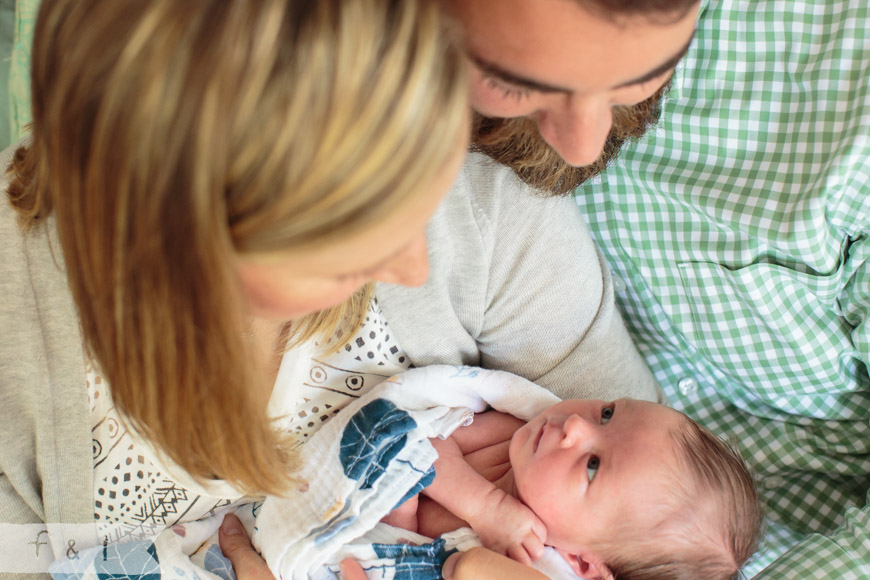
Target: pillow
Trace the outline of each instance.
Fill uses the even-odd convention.
[[[40,0],[16,0],[14,30],[14,38],[9,75],[9,106],[10,134],[11,142],[16,142],[29,131],[27,125],[32,121],[30,101],[30,62],[34,28]]]

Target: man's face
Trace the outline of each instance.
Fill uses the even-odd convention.
[[[575,166],[590,165],[599,158],[613,123],[614,107],[629,107],[649,99],[668,81],[676,64],[685,53],[694,33],[697,5],[683,15],[658,19],[645,16],[623,16],[610,20],[584,9],[574,0],[445,0],[451,12],[465,28],[468,55],[472,65],[472,103],[478,112],[488,117],[504,118],[527,117],[536,123],[542,137],[568,163]]]

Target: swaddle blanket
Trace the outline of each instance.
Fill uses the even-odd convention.
[[[334,580],[340,559],[350,556],[361,562],[372,580],[427,580],[439,578],[441,565],[450,553],[479,545],[475,534],[467,528],[433,539],[379,523],[384,516],[432,481],[437,454],[428,440],[433,437],[446,437],[489,407],[529,420],[559,400],[554,394],[514,374],[471,367],[433,366],[409,370],[388,379],[346,407],[311,436],[300,449],[302,490],[286,498],[271,498],[236,511],[278,580]],[[216,544],[216,530],[224,514],[164,531],[155,540],[109,547],[126,574],[160,578],[212,576],[226,580],[233,573]],[[77,562],[58,562],[51,570],[56,579],[100,578],[100,554],[83,553]],[[551,550],[539,568],[554,577],[573,577],[568,567]],[[101,555],[105,565],[105,546]]]
[[[316,432],[302,448],[302,479],[308,481],[308,490],[285,499],[267,498],[258,515],[254,540],[276,577],[282,580],[318,578],[324,573],[324,564],[337,562],[336,556],[351,555],[361,561],[371,576],[385,579],[426,577],[421,567],[427,562],[436,563],[435,577],[439,577],[440,563],[449,551],[470,545],[467,534],[442,538],[423,547],[406,545],[393,549],[383,547],[398,538],[374,540],[372,534],[359,541],[367,533],[389,533],[384,529],[374,532],[379,520],[434,479],[433,464],[438,455],[427,439],[448,436],[459,426],[470,423],[474,414],[491,407],[527,420],[558,401],[555,395],[513,374],[470,367],[432,366],[409,370],[385,381],[346,408]],[[403,540],[420,541],[406,532],[399,532]],[[421,568],[413,576],[407,576],[409,566]]]

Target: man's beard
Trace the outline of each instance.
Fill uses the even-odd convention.
[[[540,135],[536,121],[523,117],[507,119],[489,118],[475,113],[471,151],[482,152],[496,161],[513,169],[520,179],[545,193],[557,195],[573,192],[576,187],[604,170],[616,157],[626,140],[639,138],[658,121],[661,110],[661,102],[670,85],[670,80],[650,98],[636,105],[628,107],[615,107],[613,111],[613,125],[605,143],[602,153],[594,163],[581,167],[570,166],[559,155]]]

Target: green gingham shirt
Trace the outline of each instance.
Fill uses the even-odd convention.
[[[674,405],[738,444],[756,472],[770,523],[763,550],[745,571],[769,579],[870,579],[870,379],[867,368],[870,348],[870,0],[710,0],[703,3],[695,42],[677,71],[658,126],[640,142],[627,146],[616,165],[577,191],[577,199],[614,271],[618,298],[631,332]]]

